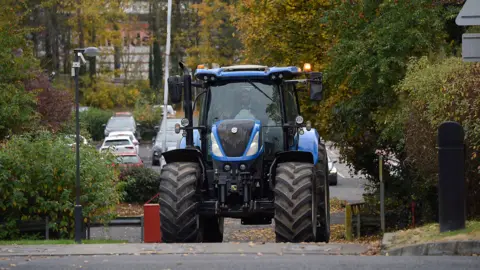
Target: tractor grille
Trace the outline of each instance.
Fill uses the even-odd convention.
[[[217,126],[217,130],[221,145],[226,155],[230,157],[238,157],[242,156],[245,151],[249,141],[255,122],[252,120],[224,120]],[[232,133],[233,128],[237,129],[237,133]]]

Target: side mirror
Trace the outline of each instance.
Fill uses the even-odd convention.
[[[160,130],[159,126],[154,126],[154,130],[155,132],[159,132],[159,128]]]
[[[339,161],[336,160],[331,163],[335,164]]]
[[[318,101],[322,100],[323,96],[323,74],[320,72],[312,72],[308,74],[310,75],[310,77],[308,81],[309,83],[309,87],[310,99],[314,101]]]
[[[177,104],[181,102],[182,96],[183,82],[182,77],[178,76],[172,76],[168,78],[168,88],[169,92],[170,100],[172,103]],[[163,109],[168,110],[168,107]]]
[[[106,124],[102,124],[102,127],[106,127]]]
[[[156,138],[154,136],[152,139],[152,144],[155,144]]]

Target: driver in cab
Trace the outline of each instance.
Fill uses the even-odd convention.
[[[251,106],[251,100],[250,91],[243,91],[241,92],[240,103],[240,110],[234,118],[235,119],[250,119],[255,120],[256,118],[252,111]]]

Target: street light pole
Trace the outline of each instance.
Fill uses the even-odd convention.
[[[170,59],[171,41],[171,24],[172,4],[172,0],[168,0],[167,23],[167,38],[166,45],[165,62],[164,93],[164,97],[163,120],[162,126],[163,132],[163,141],[162,152],[167,152],[167,126],[168,104],[168,84],[167,82],[169,74],[169,63]]]
[[[88,57],[93,57],[98,56],[99,52],[98,48],[92,47],[84,49],[74,49],[74,61],[72,67],[72,75],[75,81],[75,107],[76,141],[76,178],[75,185],[76,195],[74,211],[75,225],[75,242],[80,244],[82,239],[83,233],[83,218],[82,207],[80,199],[80,134],[79,111],[79,74],[80,70],[81,62],[86,63],[84,55]]]
[[[76,141],[76,184],[75,182],[76,190],[76,196],[74,212],[75,224],[75,242],[80,244],[82,239],[82,219],[83,221],[82,207],[80,203],[80,135],[79,112],[79,80],[80,64],[79,53],[82,53],[82,50],[74,50],[74,55],[73,72],[75,83],[75,107]]]

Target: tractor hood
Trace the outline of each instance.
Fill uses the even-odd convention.
[[[260,121],[256,120],[242,119],[232,119],[230,120],[222,120],[217,122],[212,126],[211,139],[211,147],[212,159],[219,161],[245,161],[257,158],[264,151],[262,140]]]

